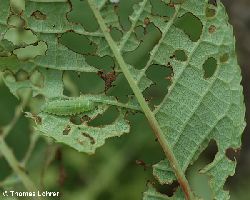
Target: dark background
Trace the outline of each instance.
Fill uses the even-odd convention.
[[[250,0],[240,0],[234,1],[222,0],[227,9],[229,16],[231,25],[233,25],[236,39],[236,46],[238,54],[238,60],[242,70],[242,74],[243,78],[242,83],[244,87],[244,92],[246,108],[246,116],[247,126],[244,133],[242,141],[243,143],[240,156],[239,155],[237,169],[235,177],[230,179],[230,184],[237,185],[238,188],[242,187],[250,189],[250,128]],[[250,199],[250,196],[242,194],[241,198],[245,200]]]

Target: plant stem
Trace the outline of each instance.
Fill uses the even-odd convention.
[[[33,182],[31,181],[26,173],[20,164],[15,157],[13,153],[4,140],[0,135],[0,150],[5,158],[9,164],[10,166],[18,176],[26,188],[29,192],[36,192],[38,191]],[[41,200],[40,196],[35,198]]]
[[[27,105],[29,101],[32,94],[32,92],[27,90],[27,94],[25,94],[23,99],[22,101],[16,108],[14,116],[11,122],[5,127],[4,127],[2,132],[0,136],[0,151],[1,153],[8,163],[13,170],[18,176],[27,190],[30,192],[36,192],[38,191],[34,183],[30,180],[23,167],[16,158],[11,150],[6,143],[4,139],[9,133],[13,128],[22,114],[23,110]],[[41,200],[41,197],[37,197],[36,199]]]
[[[109,32],[110,32],[105,23],[96,5],[93,0],[87,0],[94,14],[107,41],[123,73],[127,80],[137,99],[146,117],[162,148],[166,156],[169,161],[172,168],[185,195],[185,198],[188,200],[194,199],[194,196],[192,192],[188,182],[174,154],[173,153],[171,148],[168,142],[165,138],[163,133],[156,119],[154,113],[150,109],[133,77],[132,76],[122,56],[119,51],[119,49],[117,45],[112,38]]]

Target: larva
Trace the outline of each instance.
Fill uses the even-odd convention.
[[[56,100],[47,102],[44,106],[42,110],[47,113],[61,116],[65,116],[70,115],[79,114],[84,112],[93,110],[95,106],[94,102],[81,98],[71,98],[73,99]]]

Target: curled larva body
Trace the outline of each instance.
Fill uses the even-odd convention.
[[[74,99],[60,100],[56,100],[47,102],[43,108],[43,111],[47,113],[56,115],[63,116],[78,114],[88,111],[90,111],[94,109],[94,102],[88,100],[75,98]]]

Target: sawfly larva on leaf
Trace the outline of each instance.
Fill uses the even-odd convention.
[[[78,114],[89,111],[93,110],[95,106],[94,102],[81,98],[74,98],[70,99],[66,99],[50,101],[46,103],[45,104],[42,110],[44,112],[51,114],[62,116],[73,115]]]

